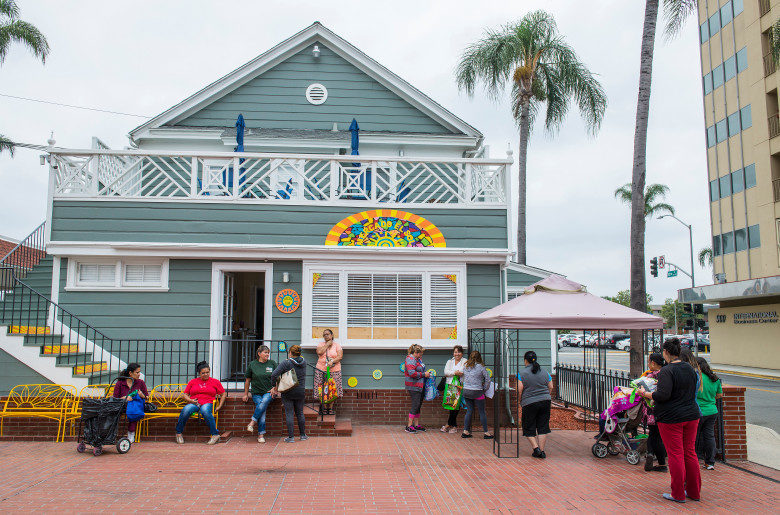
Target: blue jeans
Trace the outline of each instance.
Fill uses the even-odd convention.
[[[216,427],[216,423],[212,411],[212,403],[205,404],[199,406],[189,402],[182,410],[178,419],[175,430],[177,434],[181,434],[183,431],[187,420],[194,414],[199,411],[208,425],[211,435],[218,435],[219,433]]]
[[[471,399],[463,397],[463,399],[466,405],[466,411],[464,429],[467,432],[471,433],[472,422],[473,414],[474,416],[475,406],[478,410],[484,433],[488,431],[488,423],[485,409],[486,399]]]
[[[258,434],[263,436],[266,432],[266,411],[272,399],[270,391],[269,393],[263,394],[252,395],[252,399],[255,405],[255,409],[252,418],[253,421],[257,422],[258,426]]]

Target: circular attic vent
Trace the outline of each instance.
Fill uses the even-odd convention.
[[[328,92],[324,85],[318,83],[314,83],[309,85],[306,91],[306,98],[308,102],[315,105],[319,105],[323,103],[327,100]]]

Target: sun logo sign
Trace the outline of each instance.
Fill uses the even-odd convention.
[[[385,209],[366,211],[348,217],[335,224],[327,236],[325,244],[341,246],[407,247],[446,247],[446,242],[440,230],[433,224],[424,218],[404,211]]]

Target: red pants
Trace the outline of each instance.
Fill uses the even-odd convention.
[[[687,490],[687,496],[692,499],[700,499],[701,480],[699,464],[695,449],[695,445],[698,427],[698,420],[684,422],[668,424],[659,422],[657,425],[668,455],[668,462],[671,478],[671,494],[677,500],[685,500]]]

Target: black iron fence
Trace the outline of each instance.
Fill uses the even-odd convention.
[[[7,254],[0,257],[0,299],[2,299],[5,293],[13,289],[14,283],[14,277],[20,279],[24,279],[29,271],[36,265],[46,256],[45,249],[45,222],[39,225],[34,231],[18,244]]]

